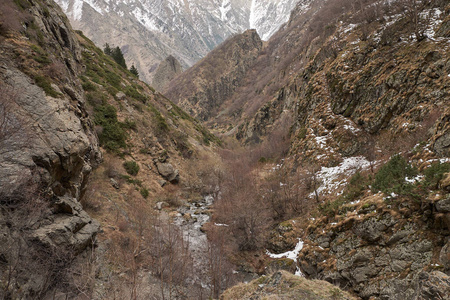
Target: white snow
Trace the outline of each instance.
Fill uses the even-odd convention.
[[[230,0],[223,0],[221,6],[219,8],[220,13],[221,13],[220,17],[222,21],[228,20],[227,19],[227,14],[231,9],[231,5]]]
[[[159,27],[156,24],[153,19],[150,18],[150,14],[149,13],[142,10],[138,7],[134,7],[136,8],[132,11],[132,13],[138,21],[148,29],[151,30],[155,31],[159,31]]]
[[[419,175],[418,176],[411,178],[406,177],[405,180],[408,183],[415,184],[416,182],[420,182],[424,177],[425,176]]]
[[[223,227],[227,227],[230,225],[218,223],[214,223],[215,226]]]
[[[293,260],[296,264],[297,262],[297,257],[303,247],[303,241],[299,238],[298,237],[298,242],[293,250],[278,254],[275,254],[271,253],[267,250],[266,249],[266,253],[269,257],[274,258],[287,258]],[[304,276],[297,265],[295,273],[295,275],[300,276]]]
[[[353,30],[357,25],[358,24],[350,24],[343,29],[343,33],[345,34]]]
[[[322,167],[320,171],[316,174],[318,178],[323,184],[316,190],[322,194],[326,192],[330,193],[335,190],[342,186],[347,182],[347,178],[355,173],[360,169],[364,169],[370,167],[370,163],[364,156],[353,157],[345,158],[343,162],[339,165],[335,167]],[[343,179],[338,178],[342,175],[345,175]]]
[[[303,247],[303,242],[299,237],[298,239],[299,241],[293,250],[278,254],[275,254],[271,253],[267,250],[266,249],[266,253],[269,257],[274,258],[284,258],[282,257],[288,258],[292,260],[296,261],[298,255],[302,249]]]
[[[72,10],[72,16],[74,20],[80,20],[82,16],[82,10],[84,2],[82,1],[76,1],[73,3]]]

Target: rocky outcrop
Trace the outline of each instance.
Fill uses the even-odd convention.
[[[152,85],[156,90],[160,91],[164,91],[169,83],[174,77],[182,72],[182,67],[178,60],[170,54],[164,61],[162,61],[159,65],[155,73],[153,78]]]
[[[315,227],[324,220],[318,221],[309,227],[309,231],[303,249],[299,255],[298,259],[301,270],[310,278],[320,278],[340,286],[350,288],[365,300],[374,297],[380,299],[433,299],[445,294],[450,287],[447,275],[432,270],[448,270],[448,247],[441,231],[448,232],[448,228],[437,224],[438,214],[445,211],[445,200],[438,201],[433,209],[437,213],[432,216],[419,211],[406,202],[398,205],[401,213],[391,209],[391,205],[387,206],[382,204],[366,203],[362,199],[361,204],[351,204],[342,211],[352,211],[355,213],[336,215],[336,220],[324,226]],[[425,220],[429,225],[422,224]]]
[[[74,256],[92,244],[100,225],[84,211],[79,201],[83,194],[90,172],[102,159],[94,129],[86,111],[81,83],[76,79],[81,69],[81,49],[67,19],[53,2],[35,2],[29,6],[27,24],[40,41],[40,47],[33,44],[33,39],[23,39],[17,32],[2,41],[0,55],[0,87],[2,94],[0,105],[0,117],[5,121],[0,124],[0,231],[2,232],[0,254],[9,266],[15,266],[16,270],[12,273],[2,263],[0,274],[9,278],[6,288],[1,291],[5,299],[14,298],[43,297],[48,290],[56,288],[55,280],[63,280],[58,277]],[[45,66],[33,68],[33,61],[19,60],[12,53],[27,53],[31,49],[37,49]],[[53,64],[48,66],[47,57],[51,57]],[[48,72],[42,77],[41,71]],[[53,79],[47,74],[55,75]]]
[[[446,299],[450,299],[450,276],[438,271],[434,271],[430,273],[424,272],[419,275],[418,282],[418,287],[413,298],[411,299],[418,300]]]
[[[240,284],[225,291],[220,298],[221,300],[234,299],[303,299],[307,300],[332,299],[358,299],[327,282],[318,280],[308,280],[303,277],[294,275],[284,271],[278,271],[269,276],[263,276],[248,283],[244,284]]]
[[[165,94],[192,115],[201,119],[206,120],[218,113],[220,109],[223,109],[222,105],[234,92],[240,86],[242,80],[262,49],[262,41],[255,30],[248,30],[242,34],[232,37],[220,45],[194,66],[170,82]]]

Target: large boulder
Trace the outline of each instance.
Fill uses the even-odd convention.
[[[155,164],[159,173],[163,178],[172,183],[175,184],[179,182],[179,171],[172,166],[172,164],[168,163],[164,163],[156,160]]]

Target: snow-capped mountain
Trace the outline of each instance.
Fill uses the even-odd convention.
[[[141,78],[149,82],[159,62],[169,55],[173,55],[186,67],[190,66],[231,35],[242,32],[251,28],[256,29],[263,40],[267,40],[280,26],[288,20],[290,13],[298,0],[55,0],[63,9],[71,21],[75,29],[80,29],[100,47],[107,42],[115,46],[121,46],[128,64],[135,64],[140,72]]]

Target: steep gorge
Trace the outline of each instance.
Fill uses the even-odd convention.
[[[63,14],[52,1],[22,1],[2,3],[0,68],[2,97],[0,109],[1,220],[0,285],[3,298],[136,298],[215,298],[236,280],[236,273],[247,280],[261,274],[269,275],[223,293],[222,299],[309,296],[313,299],[348,299],[352,296],[331,285],[296,277],[279,270],[295,271],[296,264],[308,279],[323,279],[365,299],[445,298],[449,289],[449,121],[449,8],[447,1],[424,2],[422,31],[428,38],[418,39],[408,17],[381,1],[370,12],[349,2],[312,2],[309,8],[300,3],[288,23],[265,46],[253,30],[233,37],[191,69],[175,78],[170,97],[194,115],[204,119],[232,145],[235,138],[252,147],[220,149],[221,141],[175,104],[119,66],[80,32],[74,33]],[[201,229],[208,234],[203,265],[194,265],[189,242],[171,220],[196,228],[202,218],[212,218]],[[283,253],[303,242],[295,263],[288,258],[273,258],[272,253]],[[202,206],[206,195],[216,201],[211,208]],[[326,15],[329,24],[318,22]]]
[[[281,168],[279,197],[287,197],[288,201],[300,201],[310,215],[308,219],[295,215],[272,231],[266,245],[271,251],[283,252],[295,246],[295,233],[306,243],[298,258],[300,269],[310,278],[320,278],[351,290],[363,298],[399,299],[403,297],[422,299],[445,296],[448,292],[448,202],[448,139],[449,75],[448,37],[449,7],[446,1],[425,2],[412,7],[406,2],[365,1],[362,7],[347,1],[328,1],[321,4],[313,1],[309,7],[298,5],[289,22],[265,44],[232,94],[222,98],[217,108],[209,111],[209,124],[226,136],[234,136],[247,145],[262,143],[264,149],[281,142],[276,137],[288,132],[290,147]],[[373,187],[377,174],[397,152],[418,169],[419,179],[408,184],[404,174],[397,187],[381,191]],[[430,175],[442,166],[445,171],[438,184],[429,185]],[[192,68],[189,77],[194,80],[209,70]],[[182,90],[182,74],[172,82],[174,89]],[[189,99],[189,93],[182,93],[173,99]],[[280,207],[271,206],[278,212],[283,211],[283,200],[279,200]],[[280,261],[280,266],[292,270],[287,263]],[[420,20],[415,26],[412,18],[415,14]],[[260,156],[263,162],[274,158]],[[201,63],[208,67],[207,56]],[[309,180],[313,182],[305,187],[301,185]],[[260,265],[248,263],[260,271]],[[215,85],[212,81],[203,91]],[[413,189],[406,193],[404,186]],[[311,211],[306,205],[316,206]],[[356,181],[361,175],[362,183]],[[214,57],[214,50],[208,57]]]

